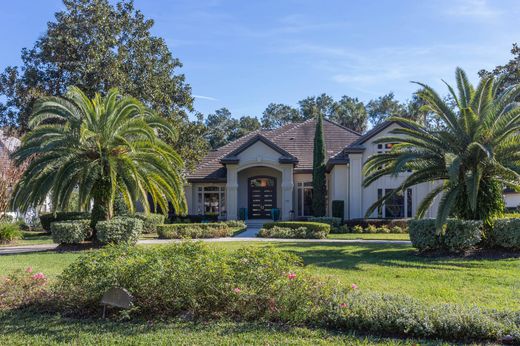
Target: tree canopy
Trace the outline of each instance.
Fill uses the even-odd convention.
[[[205,136],[211,148],[215,149],[243,136],[250,132],[260,129],[260,122],[256,117],[244,116],[239,119],[233,118],[231,112],[226,108],[222,108],[215,111],[215,113],[209,114],[205,122],[207,129]]]

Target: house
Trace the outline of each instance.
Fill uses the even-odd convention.
[[[272,130],[258,130],[209,153],[188,177],[185,190],[189,214],[211,214],[223,219],[235,219],[246,216],[250,219],[271,219],[273,209],[278,209],[282,220],[289,220],[312,215],[312,176],[313,146],[316,121],[312,119],[301,123],[294,123]],[[368,187],[363,187],[363,164],[373,154],[390,150],[393,143],[377,144],[374,141],[389,134],[395,128],[402,125],[397,122],[386,122],[373,128],[363,135],[328,120],[324,120],[323,124],[327,155],[327,215],[331,216],[332,201],[339,200],[344,201],[344,214],[347,219],[363,218],[368,208],[379,198],[402,183],[408,173],[403,173],[395,177],[383,177]],[[424,183],[411,187],[402,196],[397,196],[369,216],[375,218],[406,218],[415,216],[417,207],[424,197],[435,187],[437,183]],[[437,200],[428,211],[426,217],[436,217]]]

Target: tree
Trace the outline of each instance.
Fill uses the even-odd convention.
[[[117,86],[123,94],[132,95],[163,117],[171,120],[178,128],[189,127],[187,113],[191,111],[193,102],[190,85],[186,84],[184,75],[177,73],[182,65],[179,60],[173,57],[163,39],[152,35],[153,20],[146,19],[140,11],[135,9],[132,0],[120,0],[113,5],[107,0],[64,0],[65,9],[56,13],[54,21],[48,23],[46,31],[30,49],[23,49],[21,55],[22,63],[20,67],[7,67],[0,77],[0,100],[6,99],[0,103],[0,125],[17,126],[24,132],[28,129],[28,120],[35,100],[43,96],[62,96],[70,85],[78,86],[89,98]],[[173,144],[180,153],[190,158],[199,158],[190,141],[177,138]]]
[[[214,114],[209,114],[205,122],[206,128],[207,126],[206,138],[211,148],[215,149],[229,143],[232,131],[237,125],[237,120],[232,118],[231,113],[227,108],[222,108],[217,110],[216,110]]]
[[[78,210],[88,210],[93,200],[92,227],[100,220],[110,219],[114,214],[114,199],[121,193],[131,213],[135,210],[135,204],[138,200],[148,213],[150,209],[148,194],[152,197],[155,210],[158,205],[163,212],[168,211],[168,203],[172,204],[178,214],[186,211],[182,174],[183,162],[175,150],[156,135],[159,131],[166,137],[176,136],[175,131],[168,121],[158,116],[134,98],[121,96],[117,89],[110,89],[105,98],[97,94],[91,100],[79,88],[71,87],[64,97],[44,97],[36,103],[29,124],[33,129],[22,138],[22,144],[13,154],[16,164],[22,164],[33,157],[14,191],[12,201],[13,207],[24,211],[39,204],[50,195],[53,210],[65,210],[75,188],[78,192]]]
[[[389,153],[376,154],[368,159],[364,167],[365,179],[363,185],[367,187],[383,176],[412,171],[399,187],[383,197],[368,209],[367,215],[397,193],[403,193],[408,188],[420,183],[437,181],[439,185],[423,199],[417,210],[417,217],[422,218],[436,196],[441,195],[436,223],[439,229],[445,222],[448,216],[453,215],[465,219],[481,219],[488,225],[503,212],[504,204],[502,194],[504,187],[520,190],[520,105],[514,101],[520,94],[520,84],[513,85],[500,92],[504,80],[489,75],[482,77],[476,89],[470,84],[464,71],[457,67],[456,76],[458,95],[450,85],[450,94],[456,105],[455,111],[429,86],[419,83],[423,88],[417,95],[425,102],[428,111],[436,114],[443,122],[444,128],[432,130],[412,120],[401,118],[393,118],[405,122],[408,126],[393,130],[393,134],[377,141],[379,143],[397,142]]]
[[[287,105],[282,104],[270,103],[264,111],[262,117],[262,128],[267,129],[272,129],[277,128],[292,122],[298,122],[302,120],[302,118],[298,110],[294,108]]]
[[[249,116],[242,116],[237,122],[237,126],[234,132],[233,130],[229,139],[231,141],[237,139],[249,133],[260,129],[261,125],[259,120],[255,117]]]
[[[317,217],[325,216],[326,212],[326,149],[324,140],[323,125],[323,118],[321,114],[317,112],[314,143],[313,156],[313,177],[312,184],[313,188],[312,203],[313,215]]]
[[[392,92],[373,100],[369,101],[366,107],[368,115],[370,121],[374,126],[378,125],[382,123],[386,120],[391,117],[403,116],[405,112],[404,106],[400,102],[395,99],[393,92]]]
[[[319,96],[308,97],[298,102],[300,109],[301,119],[306,120],[316,118],[320,113],[323,118],[331,118],[335,111],[336,105],[334,99],[330,96],[324,93]]]
[[[330,116],[330,120],[337,122],[341,125],[360,133],[362,133],[366,130],[367,124],[367,112],[364,104],[356,98],[352,98],[345,95],[335,104],[334,111]]]
[[[510,53],[514,56],[510,61],[503,65],[496,66],[491,72],[482,69],[479,73],[480,76],[483,77],[490,74],[504,79],[502,86],[502,90],[512,85],[520,84],[520,47],[518,43],[514,43]]]
[[[8,148],[2,148],[2,144],[0,141],[0,220],[6,212],[10,211],[10,208],[9,208],[13,190],[20,179],[25,169],[26,164],[18,165],[20,166],[15,165],[14,161],[10,159],[9,154]],[[1,141],[1,135],[0,138]]]

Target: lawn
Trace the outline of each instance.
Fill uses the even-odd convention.
[[[40,231],[22,231],[23,238],[15,241],[8,244],[0,244],[0,247],[13,246],[27,245],[48,244],[53,243],[51,235],[49,233]]]
[[[426,343],[415,340],[406,340],[384,339],[346,334],[340,334],[317,329],[283,327],[263,324],[223,322],[206,323],[168,322],[149,323],[143,322],[123,322],[96,320],[76,320],[64,318],[57,316],[47,316],[43,319],[41,315],[25,312],[8,312],[0,314],[0,333],[2,337],[2,345],[54,345],[58,344],[91,345],[147,345],[151,344],[170,345],[318,345],[413,345]]]
[[[359,239],[364,240],[410,240],[409,235],[407,234],[402,234],[380,233],[376,234],[364,233],[344,233],[342,234],[329,234],[328,237],[330,239],[338,239],[355,240]]]
[[[255,243],[250,246],[273,246],[296,253],[304,259],[306,271],[324,277],[336,280],[343,285],[357,284],[361,289],[381,292],[406,294],[422,300],[426,303],[436,303],[449,302],[501,309],[520,309],[518,294],[520,279],[517,274],[520,267],[520,259],[495,259],[483,260],[452,258],[427,258],[418,256],[413,248],[407,245],[358,243],[354,244],[328,243]],[[56,277],[66,266],[79,256],[79,253],[61,253],[47,252],[40,253],[0,256],[0,273],[8,273],[18,268],[23,269],[31,265],[35,271],[42,271],[52,279]],[[247,244],[242,242],[233,242],[219,243],[208,244],[232,250]]]

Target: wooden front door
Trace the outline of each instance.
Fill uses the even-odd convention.
[[[248,179],[248,217],[251,219],[269,219],[272,217],[271,210],[276,207],[276,178],[268,176],[257,176]]]

